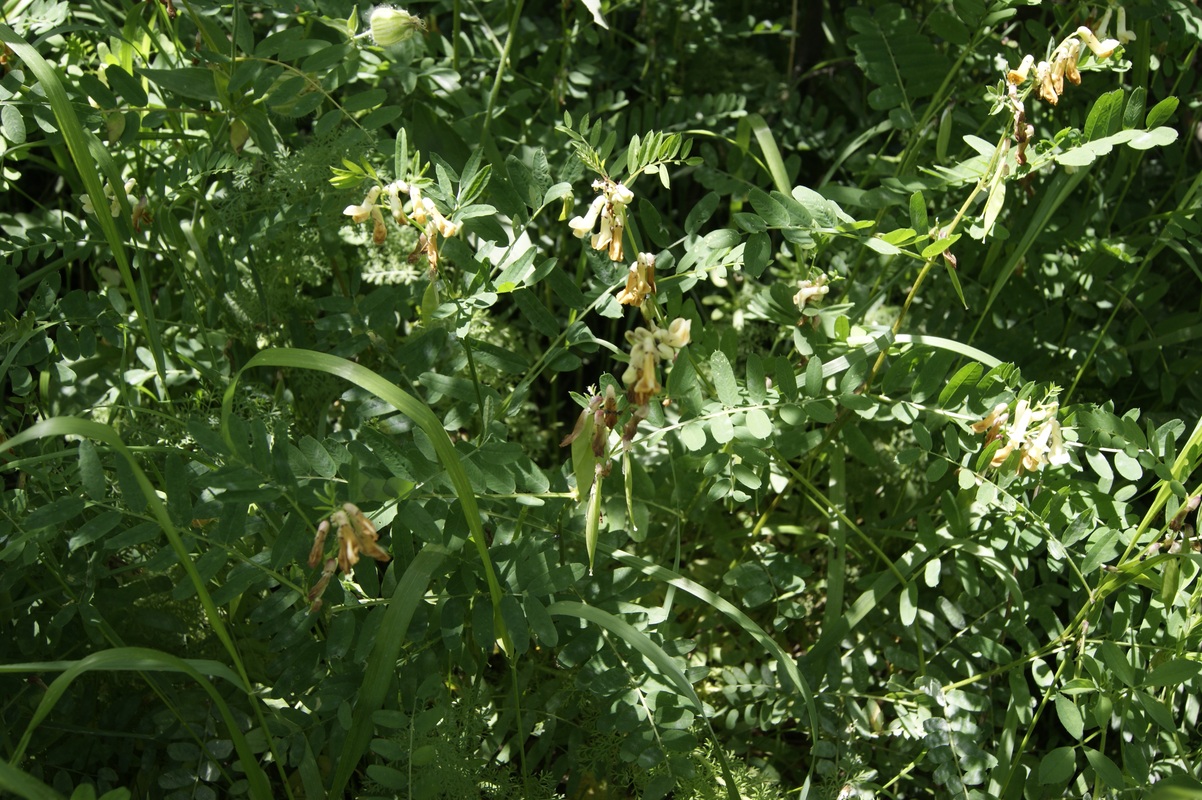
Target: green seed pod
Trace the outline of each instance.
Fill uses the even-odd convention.
[[[377,45],[386,46],[402,43],[426,28],[421,19],[402,10],[384,6],[373,9],[370,19],[370,29],[373,40]]]

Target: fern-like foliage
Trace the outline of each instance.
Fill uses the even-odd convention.
[[[916,125],[915,102],[934,94],[947,76],[950,66],[946,58],[920,30],[917,22],[902,6],[888,4],[871,11],[860,8],[849,8],[846,17],[848,25],[858,33],[847,41],[856,54],[856,63],[878,88],[870,93],[868,98],[871,108],[890,112],[890,118],[896,127],[907,129]]]

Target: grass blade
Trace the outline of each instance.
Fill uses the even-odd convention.
[[[398,581],[374,640],[365,675],[353,712],[351,727],[343,744],[329,793],[330,797],[341,797],[351,776],[369,745],[374,728],[371,716],[384,705],[388,688],[393,678],[397,661],[408,627],[417,608],[424,598],[429,582],[450,551],[438,545],[427,544],[417,555]]]
[[[792,187],[780,153],[771,130],[761,115],[753,113],[748,115],[746,119],[763,152],[767,167],[776,189],[786,195],[790,194]]]
[[[56,70],[35,49],[6,25],[0,23],[0,40],[13,50],[34,75],[43,90],[79,175],[95,209],[103,210],[109,207],[97,165],[104,167],[108,179],[113,186],[121,186],[120,173],[108,152],[94,135],[83,128]],[[150,308],[145,304],[134,280],[130,259],[125,247],[125,237],[118,229],[114,218],[106,213],[97,213],[96,219],[111,249],[125,288],[136,311],[143,333],[150,344],[162,391],[166,393],[166,362],[161,338]],[[125,219],[132,219],[132,210],[122,193],[118,192]]]
[[[0,790],[11,793],[26,800],[63,800],[62,796],[50,787],[16,767],[0,759]]]
[[[230,447],[234,448],[229,426],[233,400],[238,380],[246,370],[264,366],[309,369],[340,377],[383,400],[411,419],[429,438],[443,467],[447,472],[461,505],[485,571],[494,613],[494,624],[506,653],[513,653],[512,644],[500,610],[502,591],[489,552],[475,492],[449,437],[439,420],[427,405],[368,368],[339,357],[314,351],[289,348],[263,350],[250,359],[232,380],[224,396],[222,408],[222,433]]]
[[[721,743],[711,725],[705,708],[688,679],[662,648],[657,645],[648,637],[620,618],[601,609],[574,601],[559,601],[549,605],[546,610],[553,616],[574,616],[602,627],[619,637],[631,647],[650,660],[660,671],[693,706],[697,714],[704,722],[715,745],[715,751],[723,771],[728,797],[732,800],[740,800],[739,790],[726,762]]]
[[[6,441],[0,443],[0,453],[38,439],[73,435],[96,440],[107,444],[128,463],[154,517],[157,521],[196,591],[210,625],[230,656],[239,677],[241,687],[247,689],[252,685],[237,648],[214,602],[165,506],[156,493],[153,485],[117,432],[109,426],[92,421],[69,417],[56,417],[37,423]],[[261,790],[270,794],[266,778],[258,768],[258,763],[253,761],[245,766],[253,791]],[[248,692],[248,696],[259,713],[255,697]]]
[[[195,680],[214,702],[226,725],[249,782],[253,797],[268,799],[273,796],[266,775],[262,772],[255,755],[232,715],[224,699],[212,683],[192,663],[163,652],[147,648],[130,647],[111,649],[95,653],[75,662],[50,684],[37,707],[11,759],[14,766],[21,760],[36,728],[49,714],[76,678],[90,671],[163,671],[183,673]]]

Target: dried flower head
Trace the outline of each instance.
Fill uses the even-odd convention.
[[[636,306],[640,306],[648,295],[655,293],[655,256],[650,253],[639,253],[635,263],[630,266],[625,287],[619,293],[617,297],[619,303]]]
[[[345,503],[340,510],[335,511],[330,517],[331,524],[336,527],[339,539],[337,561],[343,572],[348,572],[359,561],[361,552],[380,561],[389,561],[391,556],[377,544],[378,534],[374,525],[356,506],[350,503]]]

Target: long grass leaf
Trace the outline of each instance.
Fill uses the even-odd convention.
[[[70,417],[56,417],[37,423],[0,444],[0,453],[38,439],[73,435],[96,440],[107,444],[128,463],[153,515],[160,526],[194,588],[205,612],[209,624],[229,655],[244,687],[251,687],[251,682],[239,653],[214,602],[165,506],[156,493],[153,485],[131,452],[114,429],[101,423]],[[268,792],[266,778],[258,770],[257,761],[245,766],[253,789],[261,788]],[[262,786],[257,788],[257,781],[261,778]]]
[[[702,585],[673,571],[620,549],[615,549],[608,555],[647,576],[678,588],[692,595],[729,617],[760,645],[770,652],[795,690],[800,696],[806,709],[811,731],[817,742],[818,730],[818,720],[816,704],[810,687],[798,670],[794,661],[768,633],[734,604]]]
[[[683,671],[673,662],[666,652],[644,634],[622,619],[601,609],[574,601],[559,601],[549,605],[546,610],[553,616],[574,616],[602,627],[619,637],[649,660],[660,670],[661,676],[667,678],[684,698],[690,701],[699,717],[703,720],[715,745],[715,753],[718,757],[723,771],[728,796],[733,800],[739,800],[740,794],[722,751],[722,745],[711,725],[705,708]]]
[[[989,369],[999,366],[1002,362],[997,358],[977,348],[954,340],[941,337],[922,334],[896,334],[895,341],[899,344],[913,344],[924,345],[947,351],[979,362]]]
[[[450,551],[438,545],[428,543],[416,556],[398,581],[374,640],[365,675],[353,712],[350,730],[343,744],[329,793],[330,797],[342,797],[345,787],[369,745],[374,728],[371,717],[383,706],[389,685],[393,678],[397,661],[409,625],[418,606],[422,601],[433,576]]]
[[[427,405],[368,368],[339,357],[314,351],[289,348],[263,350],[248,361],[230,383],[223,400],[222,413],[222,433],[230,447],[234,448],[229,423],[237,382],[246,370],[264,366],[315,370],[340,377],[383,400],[411,419],[429,438],[443,467],[447,472],[463,510],[474,543],[484,568],[494,612],[494,623],[507,653],[513,653],[512,644],[500,610],[502,592],[489,552],[474,489],[448,435],[439,420]]]
[[[63,796],[51,788],[22,770],[0,759],[0,790],[13,794],[26,800],[63,800]]]
[[[163,671],[183,673],[194,679],[213,701],[226,725],[250,785],[252,797],[268,799],[272,797],[270,786],[258,763],[255,755],[225,701],[211,681],[187,661],[163,652],[147,648],[130,647],[110,649],[92,654],[74,663],[48,686],[32,716],[11,760],[14,765],[20,762],[36,728],[50,713],[76,678],[90,671],[137,671],[142,672]]]
[[[759,144],[764,156],[770,175],[777,190],[787,195],[791,193],[790,181],[781,155],[771,130],[761,115],[753,113],[748,115],[746,119]]]
[[[30,45],[8,26],[0,23],[0,41],[9,46],[34,75],[44,92],[69,152],[94,208],[100,210],[95,216],[108,244],[151,350],[162,389],[166,392],[166,365],[162,341],[150,307],[145,303],[134,279],[131,264],[122,235],[113,217],[102,211],[110,206],[97,167],[98,163],[106,168],[107,178],[114,187],[122,185],[121,175],[108,152],[94,135],[82,126],[57,71]],[[117,192],[125,217],[132,220],[132,210],[121,192]]]
[[[209,677],[222,679],[245,692],[250,690],[238,675],[233,672],[227,665],[217,661],[205,659],[180,659],[196,672]],[[10,664],[0,664],[0,674],[13,674],[59,672],[64,672],[79,665],[79,659],[68,661],[55,661],[29,662]],[[130,653],[131,660],[137,656],[131,652],[140,648],[119,648]],[[159,667],[156,671],[176,671],[163,667]],[[127,668],[133,670],[141,670],[145,667],[136,666]]]

